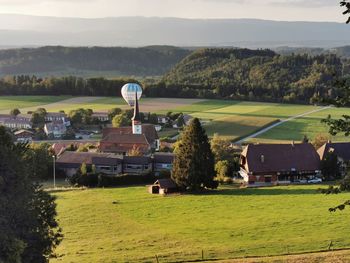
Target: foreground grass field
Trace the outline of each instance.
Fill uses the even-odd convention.
[[[350,193],[326,196],[316,192],[317,186],[290,186],[283,187],[252,189],[235,189],[227,187],[202,195],[181,195],[168,197],[154,196],[147,193],[146,187],[138,187],[107,189],[75,190],[57,193],[58,215],[65,237],[57,252],[59,257],[50,262],[155,262],[155,254],[161,262],[175,262],[201,259],[202,249],[205,259],[219,259],[240,258],[250,256],[262,256],[325,250],[332,240],[335,249],[350,247],[349,229],[350,210],[330,214],[327,209],[350,198]]]

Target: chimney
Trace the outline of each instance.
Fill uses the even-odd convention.
[[[265,161],[265,156],[263,155],[260,156],[261,163],[264,163]]]

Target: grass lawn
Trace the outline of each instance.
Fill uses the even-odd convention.
[[[65,236],[64,240],[57,250],[59,257],[50,262],[154,262],[157,254],[160,262],[169,262],[199,260],[203,249],[205,259],[224,259],[251,256],[281,255],[287,253],[295,253],[324,250],[332,240],[335,248],[350,247],[349,229],[350,210],[333,213],[328,212],[328,208],[350,199],[350,193],[326,196],[316,192],[317,186],[294,186],[252,189],[238,189],[224,187],[209,194],[197,195],[182,195],[167,197],[148,195],[146,187],[139,187],[104,189],[75,190],[57,193],[58,217]]]
[[[67,96],[0,96],[0,110],[5,112],[8,113],[11,109],[18,108],[31,107],[43,105],[56,102],[67,99],[69,97]]]

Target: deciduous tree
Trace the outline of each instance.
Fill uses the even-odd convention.
[[[24,160],[24,156],[27,150],[27,146],[22,144],[14,144],[4,128],[0,127],[0,232],[0,262],[15,262],[44,263],[53,255],[54,249],[60,242],[62,237],[60,229],[56,220],[56,209],[55,198],[42,190],[40,186],[34,183],[35,177],[29,168],[32,165]]]

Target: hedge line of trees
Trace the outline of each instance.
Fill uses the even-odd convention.
[[[86,79],[79,77],[72,76],[62,77],[54,77],[40,78],[35,76],[23,75],[19,75],[15,76],[7,76],[0,79],[0,95],[60,95],[93,96],[121,96],[121,87],[125,84],[131,82],[139,83],[135,79],[119,78],[115,79],[95,78],[90,78]]]

